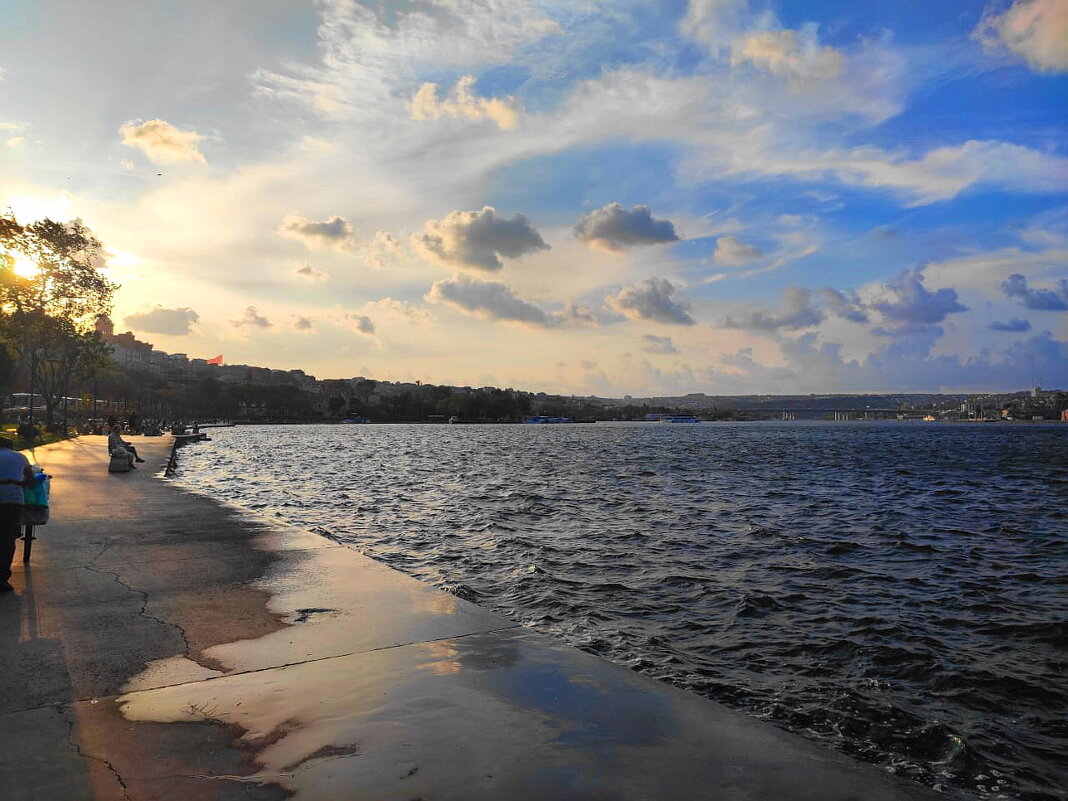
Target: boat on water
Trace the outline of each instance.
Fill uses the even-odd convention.
[[[528,416],[523,418],[522,422],[525,424],[551,424],[574,423],[573,419],[569,417],[537,416]]]
[[[701,421],[696,415],[690,414],[665,414],[660,416],[660,422],[665,423],[700,423]]]
[[[366,417],[352,416],[341,421],[342,423],[347,424],[368,424],[372,422],[370,418]]]

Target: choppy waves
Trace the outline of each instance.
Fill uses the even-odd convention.
[[[394,567],[625,665],[740,709],[932,787],[964,788],[981,796],[1041,800],[1065,798],[1068,635],[1068,428],[1049,425],[773,424],[502,426],[324,426],[235,428],[215,431],[213,445],[182,450],[178,480],[186,486],[353,544]]]

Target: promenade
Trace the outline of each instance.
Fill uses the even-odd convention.
[[[132,438],[148,463],[127,474],[107,474],[106,438],[90,436],[36,449],[36,459],[53,477],[52,521],[41,529],[28,567],[17,550],[13,592],[0,596],[0,799],[7,801],[298,799],[317,801],[566,801],[570,799],[856,801],[945,798],[708,701],[578,651],[383,566],[352,549],[307,532],[273,525],[185,491],[160,477],[170,454],[171,438]]]

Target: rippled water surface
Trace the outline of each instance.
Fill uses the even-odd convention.
[[[1068,773],[1068,632],[1068,425],[986,425],[749,423],[688,425],[626,424],[535,426],[278,426],[212,430],[213,442],[182,450],[178,481],[194,489],[352,544],[386,563],[595,653],[762,718],[929,786],[964,788],[984,798],[1064,799]]]

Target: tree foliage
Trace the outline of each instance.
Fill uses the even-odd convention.
[[[10,213],[0,214],[0,339],[20,367],[27,370],[31,392],[40,394],[44,399],[47,424],[52,424],[55,409],[61,397],[67,394],[74,379],[98,369],[107,356],[106,347],[94,330],[96,318],[111,311],[113,296],[118,287],[99,271],[104,264],[103,246],[80,220],[63,223],[47,219],[23,225]],[[22,275],[15,269],[20,262],[34,265],[33,275]]]
[[[4,256],[3,278],[0,282],[0,304],[7,313],[37,314],[66,320],[77,332],[86,333],[92,330],[97,316],[110,313],[114,292],[119,288],[99,271],[104,265],[103,246],[80,220],[62,223],[46,219],[23,226],[10,214],[0,215],[0,252]],[[20,257],[36,266],[36,273],[30,277],[20,276],[14,271],[15,263]]]

